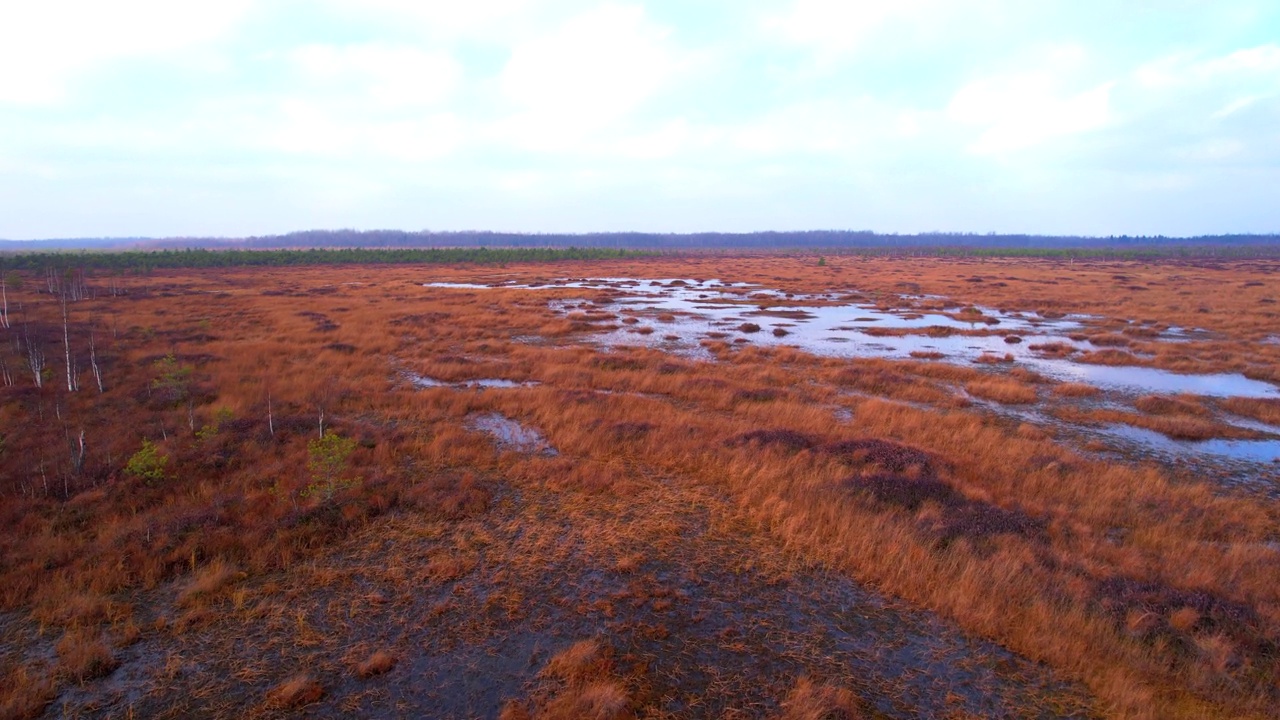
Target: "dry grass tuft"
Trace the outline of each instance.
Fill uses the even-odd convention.
[[[816,684],[807,678],[801,678],[782,702],[782,712],[777,716],[777,720],[859,720],[865,716],[861,709],[857,696],[852,692],[844,688]]]
[[[25,667],[21,667],[0,679],[0,717],[16,720],[30,720],[42,716],[46,707],[57,696],[57,688],[53,677],[43,672],[33,672]]]
[[[628,716],[630,700],[628,693],[618,682],[607,680],[589,683],[580,688],[568,690],[555,697],[538,716],[547,720],[618,720]]]
[[[974,381],[966,384],[965,389],[970,395],[1004,404],[1025,404],[1036,403],[1037,395],[1035,388],[1013,380],[1003,380],[994,379]]]
[[[1139,398],[1135,401],[1135,407],[1144,412],[1160,415],[1184,415],[1207,416],[1211,414],[1194,396],[1173,397],[1154,395],[1147,395]]]
[[[1002,355],[986,352],[971,361],[976,364],[982,364],[989,365],[1013,363],[1015,359],[1011,353],[1006,353]]]
[[[1047,357],[1056,358],[1065,358],[1078,351],[1076,347],[1068,343],[1058,342],[1052,342],[1048,343],[1040,343],[1028,345],[1028,349],[1041,354]]]
[[[1056,407],[1051,409],[1051,414],[1066,421],[1081,424],[1122,423],[1154,431],[1176,440],[1203,440],[1217,438],[1255,439],[1265,437],[1264,433],[1219,422],[1206,418],[1184,415],[1149,415],[1102,408],[1084,410],[1071,407]]]
[[[1052,391],[1056,396],[1063,397],[1094,397],[1101,393],[1100,389],[1095,386],[1082,383],[1067,382],[1055,385]]]
[[[177,603],[181,606],[188,606],[199,600],[212,597],[236,582],[244,578],[245,574],[233,565],[219,558],[197,572],[177,596]]]
[[[1280,399],[1267,399],[1232,397],[1221,402],[1222,407],[1230,412],[1247,417],[1272,425],[1280,427]]]
[[[644,563],[644,556],[638,553],[634,553],[620,557],[615,564],[614,569],[617,573],[628,574],[636,572]]]
[[[384,674],[394,668],[397,663],[396,657],[386,650],[378,650],[355,666],[355,672],[358,677],[365,679]]]
[[[266,700],[268,707],[280,709],[296,709],[315,702],[322,698],[324,694],[324,690],[321,684],[308,674],[303,673],[294,676],[273,687],[268,693]]]
[[[57,644],[56,648],[59,661],[59,669],[61,673],[80,682],[104,676],[114,670],[119,664],[109,645],[97,631],[84,628],[75,628],[68,631]]]
[[[533,695],[531,702],[510,702],[499,716],[505,720],[522,720],[534,718],[549,720],[621,720],[632,716],[631,699],[622,681],[614,675],[610,658],[604,647],[594,640],[584,640],[573,644],[553,656],[540,673],[544,687]]]
[[[591,672],[601,658],[601,647],[596,640],[583,640],[573,644],[553,656],[548,662],[543,671],[544,674],[570,682],[580,680]]]

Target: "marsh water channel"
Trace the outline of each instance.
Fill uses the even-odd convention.
[[[1058,381],[1091,384],[1104,392],[1100,399],[1076,401],[1078,405],[1109,404],[1147,394],[1187,394],[1206,397],[1280,398],[1280,387],[1238,374],[1183,374],[1149,367],[1082,363],[1070,356],[1107,349],[1088,340],[1090,315],[1048,316],[949,303],[943,298],[900,296],[900,307],[888,307],[858,293],[789,294],[752,284],[690,279],[593,278],[560,280],[544,284],[429,283],[425,287],[475,289],[503,288],[592,290],[592,296],[549,300],[550,307],[563,316],[599,322],[591,341],[602,347],[645,346],[696,359],[714,358],[704,345],[708,340],[791,348],[829,357],[901,359],[925,358],[960,364],[980,363],[998,373],[1000,367],[1018,366]],[[1280,428],[1224,413],[1217,420],[1272,436],[1261,439],[1174,440],[1152,431],[1125,425],[1076,426],[1033,407],[1014,407],[982,402],[991,412],[1043,425],[1064,426],[1127,448],[1175,461],[1200,459],[1273,469],[1280,460]],[[1156,326],[1147,328],[1144,338],[1156,342],[1188,342],[1207,336],[1202,330]]]

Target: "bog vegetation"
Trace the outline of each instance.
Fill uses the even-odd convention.
[[[6,260],[0,342],[0,717],[106,713],[148,716],[426,713],[507,717],[760,716],[788,718],[1006,714],[1180,718],[1269,716],[1280,703],[1280,508],[1272,486],[1227,486],[1218,475],[1083,446],[1051,424],[1020,420],[973,403],[1091,414],[1080,422],[1127,423],[1181,437],[1222,437],[1224,413],[1275,424],[1275,399],[1149,395],[1072,411],[1100,394],[1093,386],[1048,379],[1002,361],[957,366],[933,355],[899,361],[839,359],[752,343],[759,325],[705,338],[706,359],[673,355],[649,346],[595,348],[590,339],[606,327],[662,328],[661,317],[634,323],[592,309],[613,299],[600,291],[424,287],[424,282],[533,283],[561,277],[710,277],[767,284],[787,292],[854,291],[888,302],[901,293],[1018,310],[1097,315],[1096,335],[1115,335],[1137,364],[1280,380],[1277,263],[1265,260],[1061,261],[777,255],[639,257],[607,251],[512,251],[498,268],[482,248],[430,265],[419,251],[321,251],[319,266],[246,266],[232,253],[170,253],[147,273],[113,273],[137,258],[83,255],[74,267],[40,267],[34,256]],[[845,609],[860,601],[882,648],[851,649]],[[1200,329],[1198,338],[1173,345],[1142,336],[1142,320]]]

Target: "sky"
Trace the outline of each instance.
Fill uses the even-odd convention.
[[[645,2],[578,0],[220,0],[216,2],[157,0],[0,0],[0,238],[247,236],[316,228],[557,232],[624,231],[676,232],[830,229],[1111,235],[1280,232],[1280,3],[1273,0],[677,0]]]

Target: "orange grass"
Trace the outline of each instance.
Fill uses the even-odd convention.
[[[1153,416],[1110,409],[1083,409],[1068,407],[1051,408],[1053,415],[1069,422],[1084,424],[1120,423],[1155,431],[1174,439],[1185,440],[1204,440],[1214,438],[1247,439],[1259,439],[1265,437],[1264,433],[1203,418],[1197,415],[1179,414],[1157,415]],[[1160,407],[1166,407],[1166,403],[1160,403]]]
[[[972,395],[1004,404],[1029,404],[1037,401],[1037,393],[1034,387],[1012,380],[991,379],[974,381],[967,383],[964,388]]]
[[[68,393],[55,351],[63,330],[56,303],[31,280],[22,294],[30,335],[45,346],[53,373],[38,389],[7,341],[2,357],[19,382],[0,390],[7,462],[1,470],[0,603],[41,623],[66,629],[57,647],[60,683],[87,681],[115,666],[107,632],[152,637],[212,624],[229,609],[246,613],[244,586],[266,578],[305,573],[317,557],[384,514],[412,513],[426,532],[482,517],[495,501],[492,476],[581,499],[631,497],[643,480],[660,477],[680,488],[715,487],[787,551],[880,588],[1087,683],[1108,715],[1144,717],[1249,716],[1273,708],[1276,659],[1264,646],[1280,639],[1280,593],[1272,542],[1280,514],[1273,500],[1227,494],[1205,481],[1178,479],[1158,467],[1100,463],[1057,444],[1050,434],[966,412],[948,383],[998,402],[1035,402],[1037,377],[1004,378],[942,362],[847,361],[707,340],[715,363],[692,362],[642,348],[601,353],[576,344],[610,319],[585,311],[576,319],[557,317],[544,303],[577,291],[441,291],[419,287],[423,280],[478,280],[470,268],[355,267],[162,272],[123,278],[130,295],[80,300],[71,313],[81,388]],[[790,292],[853,290],[947,295],[955,301],[1041,313],[1094,313],[1093,334],[1156,350],[1150,360],[1112,349],[1090,353],[1091,360],[1276,377],[1280,350],[1259,341],[1274,322],[1275,269],[1262,261],[1209,263],[944,259],[859,258],[857,276],[835,274],[844,258],[819,272],[801,256],[656,258],[588,266],[506,268],[521,280],[580,275],[711,276],[766,284]],[[545,692],[503,714],[621,717],[635,709],[630,686],[597,644],[571,647],[548,663]],[[1141,413],[1050,407],[1072,422],[1125,422],[1179,437],[1255,437],[1208,419],[1200,399],[1152,397],[1136,401]],[[330,503],[309,494],[308,440],[317,436],[324,430],[358,440],[347,472],[354,482]],[[543,459],[499,452],[463,420],[480,412],[498,412],[539,427],[561,455]],[[483,541],[385,572],[437,586],[482,568]],[[821,449],[870,437],[938,459],[927,474],[917,462],[898,469]],[[15,716],[35,714],[57,691],[20,666],[0,699]],[[896,506],[854,489],[870,478],[882,483],[936,482],[945,500]],[[514,390],[411,389],[400,376],[404,369],[450,381],[494,376],[543,384]],[[1218,339],[1161,348],[1149,332],[1105,319],[1120,316],[1212,330]],[[801,683],[784,702],[784,712],[829,713],[853,706],[844,691]],[[271,708],[298,708],[322,698],[325,688],[304,674],[267,693]],[[123,470],[145,438],[168,458],[164,479],[151,482]],[[160,592],[144,602],[184,607],[162,630],[134,618],[136,593]],[[1220,407],[1274,424],[1275,402],[1230,398]],[[171,352],[185,375],[182,393],[162,392],[159,361]],[[761,430],[795,433],[804,444],[730,443]],[[634,574],[645,560],[633,552],[600,554],[607,565]],[[99,394],[87,365],[92,331],[107,387]],[[1098,392],[1088,385],[1055,384],[1052,397],[1081,397]],[[493,602],[518,617],[520,600],[512,594]],[[962,281],[977,274],[1006,277],[1001,284]],[[832,422],[834,406],[850,408],[852,421]],[[1263,283],[1225,294],[1252,277]]]
[[[855,695],[847,689],[816,684],[808,678],[801,678],[782,703],[782,712],[777,716],[778,720],[858,720],[865,716]]]
[[[387,673],[397,665],[396,657],[386,650],[378,650],[357,664],[354,671],[357,676],[364,679]]]
[[[1280,427],[1280,400],[1274,399],[1263,399],[1236,397],[1231,397],[1222,401],[1221,406],[1228,411],[1272,425]]]
[[[282,709],[295,709],[314,703],[323,697],[324,693],[322,685],[308,674],[298,674],[286,680],[273,688],[267,695],[266,701],[267,707]]]

